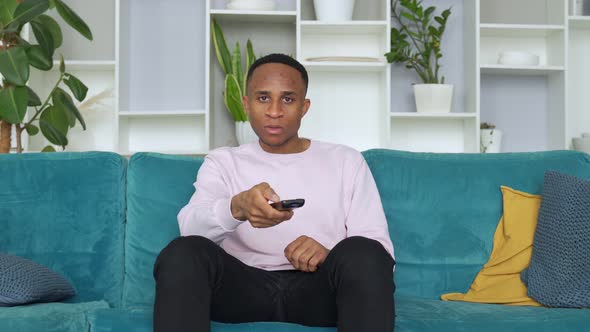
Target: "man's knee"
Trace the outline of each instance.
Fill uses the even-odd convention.
[[[209,259],[216,254],[217,246],[213,241],[201,236],[187,236],[185,237],[179,237],[170,242],[160,253],[157,258],[154,267],[154,277],[157,278],[159,271],[164,270],[171,272],[176,272],[187,271],[190,267],[190,265],[203,259]]]
[[[333,248],[331,252],[335,257],[336,263],[342,269],[346,271],[363,271],[365,276],[369,272],[382,272],[388,275],[393,272],[394,260],[390,255],[378,241],[359,236],[355,236],[344,239]]]

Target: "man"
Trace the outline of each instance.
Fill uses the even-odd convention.
[[[178,216],[181,235],[162,250],[155,264],[156,294],[154,313],[154,331],[210,331],[210,320],[233,323],[260,321],[290,322],[311,326],[338,326],[338,331],[373,332],[392,332],[394,327],[393,249],[379,195],[373,177],[361,154],[348,147],[300,138],[298,132],[303,117],[311,105],[306,96],[308,77],[305,67],[291,57],[281,54],[271,54],[257,60],[250,68],[247,78],[247,93],[242,102],[259,141],[234,148],[219,148],[209,154],[198,172],[194,195]],[[304,197],[305,205],[295,210],[280,211],[270,206],[269,202]]]

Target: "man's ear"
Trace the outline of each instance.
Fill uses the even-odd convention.
[[[311,103],[310,99],[305,99],[303,107],[302,117],[305,116],[307,112],[311,105]]]

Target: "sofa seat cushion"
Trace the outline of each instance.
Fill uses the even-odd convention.
[[[90,332],[152,332],[152,308],[145,309],[101,309],[93,311],[88,316],[91,328]],[[212,322],[212,332],[301,332],[305,331],[312,332],[336,332],[336,328],[312,328],[294,324],[268,322],[231,324]]]
[[[500,305],[457,302],[451,302],[421,298],[396,296],[396,332],[420,331],[424,332],[479,331],[483,332],[500,331],[534,331],[538,332],[549,331],[566,331],[570,332],[585,331],[590,323],[590,315],[588,311],[577,309],[560,309],[540,307],[519,307]],[[152,332],[152,308],[131,310],[117,309],[101,309],[90,312],[88,317],[92,332]],[[264,322],[258,323],[228,324],[212,322],[212,332],[314,332],[336,332],[336,328],[312,328],[293,324]]]
[[[541,332],[546,331],[566,331],[570,332],[587,331],[590,323],[590,312],[579,309],[563,309],[540,307],[520,307],[492,304],[486,304],[444,301],[411,297],[396,297],[396,332],[411,331],[433,332],[468,331],[488,332],[529,331]]]
[[[73,332],[88,331],[89,325],[86,316],[87,312],[101,308],[108,308],[108,303],[104,301],[94,301],[96,302],[72,303],[48,303],[27,305],[15,307],[0,307],[0,331],[52,332]]]

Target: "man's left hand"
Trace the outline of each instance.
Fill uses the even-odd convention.
[[[292,265],[298,270],[305,272],[315,272],[319,266],[324,262],[329,252],[329,250],[312,238],[305,236],[301,236],[289,244],[284,250],[285,256]]]

